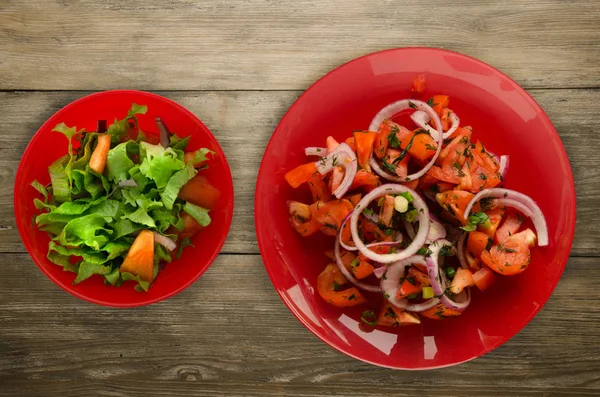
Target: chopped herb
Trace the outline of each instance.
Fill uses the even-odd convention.
[[[353,294],[351,295],[346,299],[351,300],[358,300],[358,298]]]
[[[454,256],[455,253],[454,252],[453,246],[449,245],[444,245],[440,250],[440,256]]]
[[[515,253],[516,251],[516,250],[509,248],[504,248],[504,252],[509,253]]]
[[[406,297],[408,299],[417,299],[419,296],[419,294],[411,294]]]
[[[394,229],[388,228],[389,229],[385,229],[384,233],[385,235],[390,236],[394,235],[395,231]]]
[[[413,209],[408,211],[403,214],[405,220],[411,223],[414,222],[418,215],[418,213],[416,209]]]
[[[407,277],[406,279],[410,284],[415,285],[416,285],[416,279],[415,281],[414,277]]]
[[[327,223],[324,223],[324,227],[325,226],[337,231],[338,229],[338,227],[329,223],[325,222]]]
[[[469,140],[467,136],[466,135],[462,137],[459,141],[459,143],[468,143],[468,139]]]
[[[436,106],[437,105],[433,102],[433,98],[430,98],[427,102],[428,105],[432,107]]]
[[[385,299],[389,299],[390,297],[390,295],[385,292],[383,292],[383,295]]]
[[[527,266],[527,264],[523,264],[520,268],[521,269],[525,269]]]
[[[387,312],[386,310],[385,316],[388,316],[394,319],[396,319],[396,314],[392,308],[390,307],[388,307]]]
[[[409,100],[408,103],[408,105],[409,107],[414,109],[418,109],[418,106],[413,103],[413,102]]]
[[[377,206],[382,206],[385,199],[385,196],[381,196],[378,200],[377,204],[379,205]]]
[[[370,326],[377,326],[378,322],[377,318],[374,312],[370,310],[366,310],[368,311],[363,311],[361,318],[361,321],[366,324]]]
[[[506,191],[504,194],[504,198],[507,198],[508,197],[508,193]]]
[[[398,195],[403,197],[410,203],[414,201],[414,198],[411,193],[407,191],[408,192],[403,192]]]
[[[433,145],[429,144],[425,144],[425,146],[427,150],[435,151],[438,149]]]
[[[468,224],[464,226],[461,227],[462,230],[469,232],[476,230],[478,225],[482,224],[487,223],[490,221],[489,216],[483,212],[477,212],[472,214],[471,214],[468,219]]]
[[[320,165],[324,167],[325,166],[327,165],[327,158],[325,157],[320,157],[319,161]]]
[[[447,267],[445,270],[446,276],[451,280],[455,277],[456,271],[453,267]]]
[[[481,173],[479,176],[480,179],[483,180],[487,180],[487,175],[486,177],[485,173]]]
[[[494,198],[488,197],[490,198],[484,198],[479,201],[482,212],[483,211],[491,209],[495,205],[495,201]]]
[[[333,290],[335,291],[339,291],[339,290],[341,286],[342,285],[338,284],[334,279],[333,284]]]
[[[392,126],[389,133],[388,138],[389,145],[393,148],[399,148],[400,146],[400,142],[398,138],[397,134],[399,130],[397,126]]]
[[[351,263],[351,265],[350,263],[352,269],[355,269],[360,263],[360,262],[358,258],[355,258]]]
[[[388,163],[384,157],[382,160],[383,167],[388,171],[394,174],[396,173],[396,166],[392,163]]]
[[[462,170],[460,165],[459,164],[455,162],[452,166],[458,170],[458,176],[461,177],[467,176],[466,175]]]
[[[422,255],[426,257],[429,257],[431,255],[432,251],[427,248],[423,247],[417,251],[417,255]]]
[[[374,215],[374,211],[373,210],[369,208],[365,208],[362,212],[362,214],[369,215]]]
[[[337,166],[338,164],[338,160],[337,156],[334,156],[332,162],[332,166]]]

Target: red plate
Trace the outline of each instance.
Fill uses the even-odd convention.
[[[203,274],[220,252],[230,227],[233,210],[233,186],[230,170],[223,152],[215,138],[198,118],[180,105],[166,98],[146,92],[124,90],[97,93],[79,99],[60,110],[44,123],[34,136],[23,155],[16,176],[14,195],[15,216],[19,231],[26,248],[40,269],[55,283],[68,292],[82,299],[98,304],[117,307],[131,307],[151,304],[175,295],[190,285]],[[105,119],[110,123],[116,118],[123,118],[133,103],[149,106],[147,114],[139,117],[140,127],[148,133],[156,133],[154,116],[160,116],[168,126],[170,130],[180,136],[191,136],[188,148],[192,151],[204,146],[217,153],[207,170],[200,171],[221,193],[219,204],[211,214],[211,225],[194,237],[195,248],[187,247],[179,260],[167,265],[159,275],[147,293],[137,293],[130,282],[119,288],[104,285],[102,278],[95,276],[77,285],[72,285],[75,275],[48,261],[46,257],[49,238],[47,234],[38,230],[31,222],[36,211],[32,200],[40,195],[29,185],[35,179],[45,184],[49,182],[47,167],[58,158],[67,153],[67,140],[63,135],[51,131],[54,126],[61,122],[91,131],[95,130],[97,119]]]
[[[306,327],[329,345],[352,357],[377,365],[401,369],[432,369],[461,363],[485,354],[510,339],[530,321],[548,299],[562,274],[572,243],[575,221],[575,190],[570,165],[561,141],[547,116],[534,100],[514,81],[489,65],[464,55],[438,49],[404,48],[371,54],[352,61],[326,75],[307,90],[288,111],[273,135],[264,156],[258,178],[255,207],[255,219],[259,245],[268,274],[285,304]],[[307,238],[300,237],[289,225],[286,203],[289,199],[310,202],[310,194],[304,186],[294,190],[284,180],[284,173],[307,161],[302,148],[310,146],[324,146],[326,135],[332,135],[341,142],[355,130],[368,128],[372,118],[381,108],[394,101],[409,97],[412,79],[418,74],[425,74],[428,85],[422,98],[429,98],[434,94],[450,95],[450,106],[460,117],[463,125],[471,125],[479,139],[494,153],[510,155],[510,165],[505,186],[529,195],[538,202],[548,221],[550,246],[533,249],[532,262],[527,271],[516,277],[503,277],[486,293],[474,292],[473,302],[462,316],[446,320],[424,320],[421,325],[399,329],[381,328],[366,333],[359,326],[361,309],[339,309],[324,302],[316,293],[316,277],[329,261],[322,252],[333,247],[333,240],[323,235]]]

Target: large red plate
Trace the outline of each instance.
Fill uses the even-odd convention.
[[[547,116],[535,101],[514,81],[489,65],[464,55],[438,49],[406,48],[374,53],[349,62],[328,74],[313,85],[294,103],[273,134],[262,161],[256,190],[255,217],[258,240],[265,266],[274,286],[287,306],[306,327],[326,343],[348,355],[373,364],[400,369],[432,369],[465,362],[493,350],[513,336],[528,323],[548,299],[562,274],[572,243],[575,221],[575,191],[569,162],[560,139]],[[550,239],[549,247],[535,248],[529,269],[519,276],[504,277],[485,293],[474,292],[473,303],[461,317],[441,321],[423,320],[422,325],[396,329],[379,328],[370,333],[359,328],[361,309],[353,310],[335,308],[322,301],[315,291],[316,277],[328,262],[322,251],[332,248],[332,239],[322,236],[302,238],[289,226],[286,202],[291,199],[309,202],[310,194],[302,187],[294,191],[283,179],[286,172],[307,160],[302,149],[308,146],[323,146],[327,134],[341,141],[357,129],[366,129],[376,112],[389,103],[409,96],[410,84],[416,74],[426,74],[427,87],[423,97],[428,98],[434,94],[450,95],[450,106],[460,117],[463,125],[471,125],[476,134],[493,153],[510,155],[511,162],[505,186],[529,195],[538,202],[546,216]]]
[[[221,250],[229,230],[233,211],[233,186],[230,170],[224,154],[215,138],[198,118],[180,105],[166,98],[146,92],[126,90],[95,93],[75,101],[60,110],[44,123],[33,137],[23,155],[17,171],[14,193],[15,216],[18,228],[26,248],[38,266],[52,281],[71,294],[97,304],[118,307],[133,307],[157,302],[174,295],[189,286],[205,272]],[[31,223],[36,212],[32,198],[40,196],[29,184],[35,179],[45,184],[49,182],[47,167],[54,161],[67,153],[67,140],[63,135],[51,131],[54,126],[61,122],[91,131],[95,131],[97,119],[105,119],[110,123],[116,118],[123,118],[133,103],[148,106],[148,113],[139,117],[141,129],[149,133],[157,133],[153,117],[160,116],[174,133],[180,136],[191,136],[188,150],[195,150],[205,146],[217,153],[211,162],[209,168],[200,172],[221,192],[219,204],[211,213],[212,223],[192,239],[196,248],[186,247],[181,258],[166,266],[161,272],[147,293],[137,293],[129,282],[118,288],[104,285],[103,280],[96,276],[77,285],[72,285],[75,275],[48,261],[46,257],[49,238],[47,234],[40,231]]]

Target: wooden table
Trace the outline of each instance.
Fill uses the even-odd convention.
[[[343,396],[426,395],[431,396],[502,395],[542,396],[600,394],[600,69],[600,4],[598,0],[481,1],[387,0],[213,0],[82,1],[2,0],[0,4],[0,305],[0,395],[43,396],[186,396],[190,395]],[[329,70],[357,56],[386,48],[417,45],[441,47],[472,55],[504,71],[529,91],[547,112],[563,140],[573,168],[578,196],[577,228],[571,256],[562,279],[546,306],[520,334],[488,355],[457,367],[426,372],[400,372],[363,364],[328,347],[303,327],[286,308],[272,287],[259,256],[252,220],[254,185],[262,153],[279,119],[304,89]],[[19,158],[36,129],[59,108],[95,90],[127,88],[153,91],[181,103],[203,120],[219,140],[229,159],[235,182],[236,206],[232,228],[222,254],[198,282],[169,301],[133,310],[116,310],[85,303],[60,290],[37,269],[22,245],[13,219],[12,188]]]

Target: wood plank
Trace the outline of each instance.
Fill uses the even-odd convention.
[[[597,1],[582,0],[572,1],[541,0],[533,2],[483,0],[479,1],[459,0],[441,3],[435,0],[386,1],[377,3],[369,0],[346,0],[343,5],[327,0],[298,0],[293,2],[266,0],[221,0],[215,1],[147,0],[142,3],[98,0],[71,2],[60,0],[4,0],[0,7],[0,89],[88,90],[93,89],[128,88],[159,90],[303,89],[331,69],[358,56],[384,49],[407,46],[432,46],[463,52],[487,62],[505,72],[527,88],[571,87],[597,87],[600,70],[600,14]]]
[[[97,306],[78,300],[56,287],[39,271],[26,254],[4,254],[0,256],[2,298],[0,305],[0,395],[59,396],[145,396],[149,394],[160,396],[214,395],[231,396],[263,395],[268,396],[347,396],[416,395],[447,396],[504,395],[541,396],[568,395],[586,396],[600,394],[600,339],[596,325],[600,319],[600,306],[589,303],[600,281],[598,258],[571,258],[561,281],[546,306],[521,333],[488,355],[456,367],[426,372],[406,372],[383,369],[356,361],[328,347],[302,326],[285,307],[271,286],[259,256],[222,255],[201,279],[185,291],[170,300],[147,307],[128,310],[116,310]]]
[[[160,92],[165,96],[175,100],[191,110],[203,120],[221,143],[228,158],[233,173],[236,201],[232,227],[223,252],[258,253],[253,220],[253,202],[255,181],[262,156],[269,139],[279,120],[300,93],[296,91],[276,92]],[[578,199],[576,235],[572,251],[573,255],[597,255],[600,242],[600,186],[595,181],[600,172],[600,154],[597,149],[600,145],[600,120],[596,117],[600,90],[531,90],[532,94],[547,112],[561,136],[572,164]],[[20,157],[34,131],[54,112],[71,101],[86,94],[69,92],[0,92],[0,125],[4,126],[0,133],[0,149],[4,155],[0,162],[0,181],[3,186],[12,186]],[[0,189],[0,252],[24,252],[15,226],[12,203],[12,189]]]

